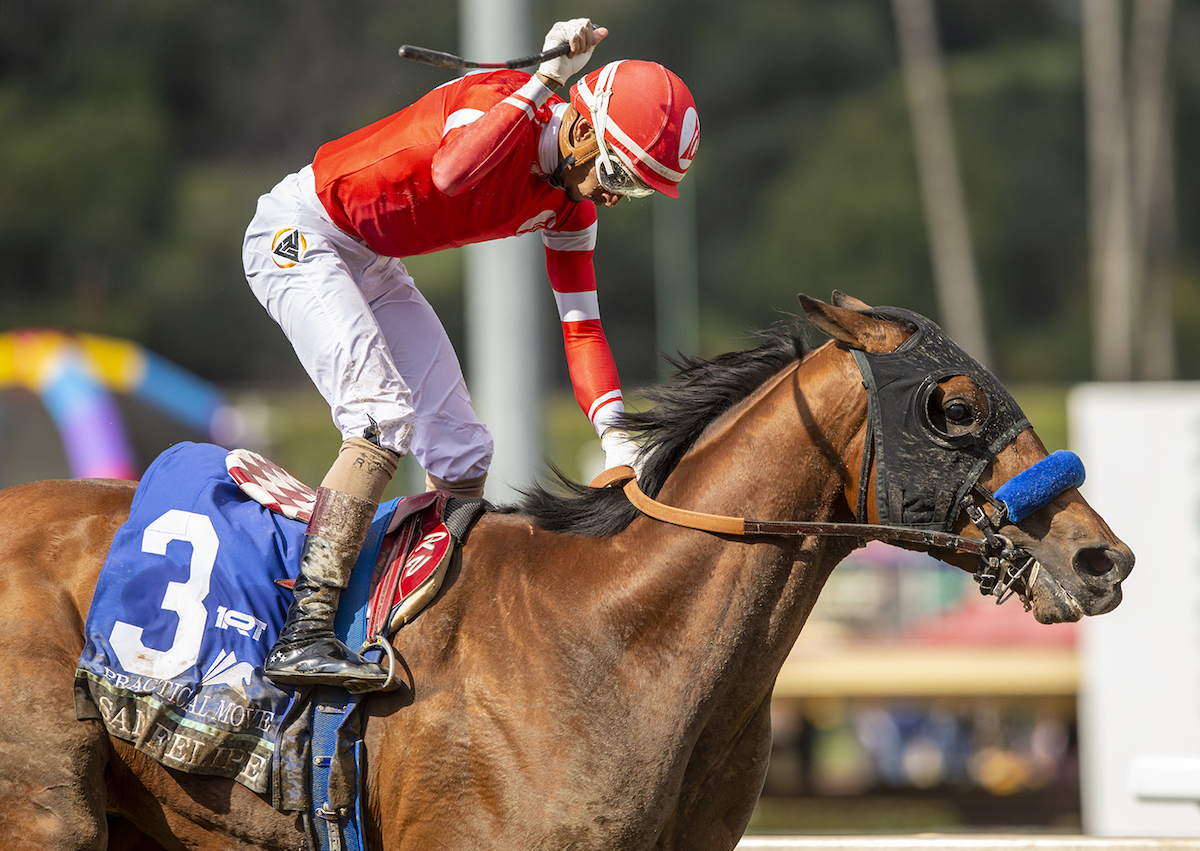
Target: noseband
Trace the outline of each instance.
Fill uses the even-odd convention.
[[[598,488],[624,481],[624,492],[636,508],[657,520],[717,534],[783,536],[830,535],[951,549],[979,556],[979,566],[973,574],[983,594],[996,596],[998,605],[1017,593],[1028,611],[1038,563],[1030,553],[1018,547],[998,530],[1008,521],[1015,524],[1085,478],[1081,460],[1072,452],[1057,451],[1004,484],[993,494],[978,482],[986,466],[1030,423],[1004,386],[924,316],[896,308],[873,308],[871,314],[915,326],[915,332],[893,352],[875,353],[851,349],[868,397],[868,419],[856,507],[856,523],[753,520],[688,511],[661,504],[641,492],[631,467],[618,467],[604,473],[591,484]],[[930,398],[940,382],[955,376],[969,376],[984,394],[989,405],[984,421],[967,434],[952,435],[938,428],[929,414]],[[963,511],[983,536],[983,540],[951,533],[957,518]],[[875,502],[881,526],[866,523],[872,467],[875,474]]]

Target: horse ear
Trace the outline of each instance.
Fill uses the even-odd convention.
[[[871,306],[860,300],[835,289],[832,294],[832,302],[835,306],[855,311],[864,312],[871,309]]]
[[[834,301],[841,304],[830,305],[800,293],[798,298],[810,322],[819,330],[845,345],[872,353],[893,351],[907,336],[898,324],[866,314],[870,307],[857,299],[835,292]]]

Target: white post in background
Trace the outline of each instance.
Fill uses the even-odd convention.
[[[949,335],[984,365],[992,366],[984,316],[983,299],[975,265],[965,196],[960,175],[933,0],[892,0],[903,74],[913,129],[920,188],[925,211],[941,324]]]
[[[1137,313],[1133,224],[1124,84],[1123,12],[1121,0],[1083,0],[1082,12],[1088,152],[1093,328],[1095,374],[1099,380],[1124,381],[1134,378],[1134,331]]]
[[[476,411],[493,432],[495,453],[486,488],[487,499],[502,503],[514,500],[517,490],[533,483],[543,466],[543,370],[539,343],[544,329],[542,311],[548,288],[543,264],[539,264],[541,241],[535,234],[467,246],[465,250],[465,287],[467,348],[466,377]],[[475,61],[501,61],[538,52],[542,44],[532,34],[528,0],[460,0],[462,56]]]
[[[1070,444],[1085,462],[1088,477],[1080,492],[1136,554],[1136,565],[1123,586],[1124,598],[1117,610],[1081,623],[1080,749],[1083,823],[1087,833],[1101,836],[1200,837],[1200,383],[1083,384],[1069,396]]]

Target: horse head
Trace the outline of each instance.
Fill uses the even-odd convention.
[[[813,325],[832,338],[830,344],[855,362],[869,399],[858,475],[848,477],[846,497],[861,523],[932,530],[983,543],[981,553],[948,547],[927,547],[937,558],[974,573],[983,591],[1002,597],[1016,593],[1040,623],[1067,622],[1113,610],[1121,600],[1121,583],[1131,572],[1135,556],[1079,494],[1083,466],[1071,452],[1049,454],[1014,399],[990,372],[948,338],[934,323],[914,313],[894,308],[874,308],[835,291],[832,305],[801,295],[800,302]]]

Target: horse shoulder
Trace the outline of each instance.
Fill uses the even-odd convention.
[[[574,558],[586,557],[590,553],[601,553],[607,545],[606,539],[583,537],[575,534],[549,531],[540,527],[528,516],[521,514],[502,514],[488,513],[482,517],[472,530],[463,547],[464,573],[487,582],[507,582],[521,577],[542,576],[570,572],[570,564],[556,561],[548,557],[569,550]]]

